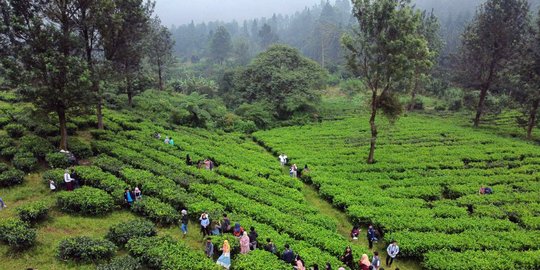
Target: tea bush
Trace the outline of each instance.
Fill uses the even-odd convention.
[[[9,187],[15,185],[21,184],[23,182],[25,174],[24,172],[16,169],[9,169],[0,173],[0,187]]]
[[[141,219],[137,219],[120,223],[115,225],[110,228],[106,238],[114,243],[119,246],[125,246],[130,239],[140,237],[147,237],[156,236],[157,232],[153,223],[149,221]]]
[[[113,243],[107,240],[90,238],[90,237],[83,236],[81,237],[75,237],[66,239],[60,242],[58,249],[58,255],[61,260],[71,260],[83,262],[93,262],[107,260],[111,259],[115,255],[116,247]]]
[[[90,144],[88,144],[77,138],[71,137],[69,138],[68,139],[68,149],[74,154],[77,159],[85,159],[91,157],[93,154]]]
[[[37,169],[38,164],[38,160],[34,157],[32,153],[22,152],[18,152],[20,153],[16,153],[12,161],[14,167],[25,172],[31,172]]]
[[[50,153],[46,155],[45,159],[51,168],[66,168],[70,166],[70,163],[67,155],[63,153],[57,152],[55,153]]]
[[[0,241],[1,241],[7,244],[12,248],[16,250],[22,250],[27,249],[31,247],[35,244],[37,234],[35,229],[29,228],[26,223],[18,219],[11,218],[9,219],[5,219],[0,221]]]
[[[49,207],[46,203],[39,201],[26,204],[17,208],[17,212],[21,220],[30,224],[34,224],[40,221],[45,220],[48,216]]]
[[[26,130],[23,125],[12,123],[4,126],[4,128],[9,136],[12,138],[18,138],[22,136]]]
[[[114,206],[114,202],[111,196],[104,191],[99,189],[85,186],[71,192],[65,191],[60,192],[57,197],[57,205],[62,211],[73,214],[94,215],[103,215],[111,212]]]
[[[106,264],[102,264],[97,267],[97,270],[138,270],[142,267],[140,263],[134,258],[130,256],[123,256],[121,257],[117,257],[113,258],[110,262]]]

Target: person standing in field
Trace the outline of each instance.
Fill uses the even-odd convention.
[[[223,245],[221,249],[222,250],[222,254],[218,259],[216,263],[221,266],[225,268],[225,269],[229,269],[231,264],[230,251],[230,246],[228,241],[226,240],[225,239]]]
[[[203,214],[202,212],[200,219],[199,217],[201,228],[201,232],[203,235],[203,237],[209,236],[210,234],[210,221],[206,212],[204,212]]]
[[[164,141],[165,144],[169,144],[170,140],[168,136],[167,135]]]
[[[306,270],[304,261],[303,261],[299,255],[297,255],[295,259],[295,264],[294,269],[299,270]]]
[[[187,210],[183,209],[181,212],[181,230],[183,234],[183,238],[185,238],[188,231],[188,222],[189,220]]]
[[[228,217],[226,213],[223,214],[223,219],[221,223],[221,232],[222,234],[226,233],[230,231],[231,227],[230,219]]]
[[[252,228],[251,226],[249,236],[250,245],[250,249],[252,250],[256,250],[257,248],[258,240],[257,242],[258,234],[253,226]]]
[[[134,192],[135,200],[138,201],[142,199],[142,193],[138,187],[135,187]]]
[[[126,203],[130,206],[131,206],[135,199],[135,197],[133,193],[133,192],[130,191],[129,188],[126,188],[124,194],[124,198]]]
[[[243,236],[240,239],[240,254],[247,254],[250,250],[250,240],[247,232],[244,232]]]
[[[69,191],[73,191],[73,179],[70,174],[70,170],[66,168],[64,176],[64,181],[66,184],[66,190]]]
[[[391,265],[398,254],[399,252],[399,248],[396,241],[392,241],[390,245],[387,248],[387,253],[388,255],[386,259],[386,266],[391,266]]]
[[[354,268],[354,260],[351,247],[349,246],[347,246],[343,254],[340,259],[343,263],[352,269]]]
[[[290,248],[289,244],[285,244],[285,250],[282,255],[282,260],[289,264],[292,264],[294,260],[294,253]]]
[[[2,209],[7,207],[5,203],[1,197],[0,198],[0,210],[2,210]]]
[[[290,176],[296,178],[297,178],[297,171],[298,169],[296,164],[293,164],[290,169]]]
[[[211,240],[211,238],[207,238],[206,244],[205,247],[205,253],[208,258],[212,258],[212,257],[214,253],[214,246]]]
[[[367,232],[367,238],[369,245],[369,249],[372,249],[373,247],[373,242],[377,240],[376,235],[376,234],[375,230],[372,225],[369,225]]]
[[[371,263],[370,262],[367,254],[363,254],[359,263],[360,270],[369,270]]]
[[[379,254],[376,250],[374,253],[374,255],[372,259],[371,265],[372,265],[374,270],[379,270],[381,264],[379,256]]]
[[[170,137],[169,141],[169,145],[173,145],[174,147],[174,141],[172,137]]]
[[[287,164],[287,159],[288,157],[284,154],[283,153],[279,156],[280,164],[283,166],[285,166],[286,162]]]

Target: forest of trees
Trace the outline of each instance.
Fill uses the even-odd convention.
[[[404,109],[411,110],[424,107],[418,96],[431,96],[446,104],[438,106],[455,111],[465,108],[475,111],[474,125],[479,127],[484,115],[508,109],[523,111],[518,123],[527,128],[528,138],[537,124],[538,106],[537,61],[539,48],[535,22],[540,1],[511,0],[469,1],[394,1],[395,10],[405,7],[411,12],[400,17],[403,25],[384,25],[391,22],[391,16],[382,21],[364,21],[361,10],[373,8],[358,6],[361,1],[338,0],[326,1],[290,15],[276,14],[269,18],[252,19],[243,21],[194,23],[166,28],[153,13],[154,2],[141,0],[41,1],[2,0],[0,4],[1,14],[0,40],[1,70],[6,85],[18,89],[21,96],[47,114],[54,114],[58,120],[61,138],[60,147],[66,148],[66,117],[90,111],[96,113],[98,128],[103,128],[103,105],[118,106],[117,95],[127,95],[127,108],[133,107],[133,97],[147,89],[171,90],[188,95],[195,93],[187,115],[200,115],[197,103],[218,102],[254,129],[315,120],[320,120],[319,109],[322,91],[327,86],[341,86],[342,91],[352,95],[364,89],[369,93],[374,142],[377,134],[375,120],[378,110],[395,119]],[[394,29],[391,38],[401,45],[397,48],[376,39],[387,32],[371,37],[373,29],[364,29],[362,23],[380,23],[384,29]],[[361,61],[372,64],[362,68]],[[370,62],[378,55],[377,62]]]

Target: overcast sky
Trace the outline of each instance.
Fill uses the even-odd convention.
[[[274,13],[291,14],[301,10],[306,6],[312,6],[322,0],[156,0],[156,4],[155,13],[161,18],[163,25],[167,26],[184,24],[193,21],[198,22],[219,20],[228,21],[235,19],[239,21],[245,19],[264,17],[271,17]]]

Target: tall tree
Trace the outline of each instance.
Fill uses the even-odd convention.
[[[232,96],[235,97],[233,106],[238,106],[241,102],[267,104],[277,119],[286,120],[296,113],[303,113],[311,111],[315,111],[320,101],[321,95],[320,91],[324,86],[327,73],[315,62],[302,56],[298,50],[284,45],[273,45],[267,51],[260,54],[243,70],[239,70],[236,78],[224,78],[234,80],[234,89],[226,89],[232,91]]]
[[[132,98],[140,90],[139,83],[142,79],[142,69],[141,62],[144,55],[145,38],[149,30],[149,24],[154,5],[154,2],[139,0],[107,0],[108,6],[100,19],[99,30],[102,36],[105,58],[112,63],[113,68],[117,75],[118,80],[121,84],[121,89],[128,95],[128,105],[132,107]]]
[[[78,0],[74,2],[77,12],[74,18],[75,24],[79,31],[79,38],[84,47],[83,54],[90,72],[92,90],[96,97],[96,107],[97,125],[98,129],[104,129],[102,111],[103,103],[103,99],[100,87],[100,83],[102,80],[103,75],[102,67],[103,69],[104,60],[101,53],[102,49],[101,44],[101,36],[98,31],[98,22],[101,15],[100,15],[106,7],[104,0]]]
[[[270,45],[278,42],[279,38],[272,30],[271,26],[265,23],[259,31],[258,34],[260,45],[263,50],[266,50]]]
[[[92,95],[89,95],[90,75],[85,59],[81,55],[81,48],[76,37],[78,30],[74,19],[77,15],[77,6],[75,0],[52,0],[48,1],[34,0],[12,0],[2,4],[1,19],[3,40],[10,40],[2,50],[11,52],[10,57],[2,59],[11,69],[10,78],[12,83],[18,86],[21,94],[46,113],[55,112],[58,118],[60,137],[60,149],[67,150],[67,114],[77,109],[86,107],[92,102]]]
[[[224,26],[219,26],[216,30],[211,39],[210,48],[210,55],[212,59],[221,65],[231,52],[233,47],[230,34]]]
[[[427,43],[424,37],[418,34],[417,28],[420,24],[420,14],[411,7],[410,0],[353,0],[354,9],[353,13],[358,21],[354,36],[346,35],[341,39],[348,52],[348,65],[353,73],[358,77],[362,77],[371,93],[371,116],[369,121],[371,130],[371,139],[369,155],[367,161],[370,165],[375,162],[374,155],[378,133],[376,122],[376,118],[379,108],[388,116],[395,117],[402,111],[401,105],[395,96],[396,91],[398,91],[397,83],[401,82],[407,78],[413,76],[415,68],[413,56],[421,51],[428,53]]]
[[[161,20],[156,16],[151,23],[150,33],[148,36],[148,54],[150,61],[154,66],[157,72],[158,78],[158,86],[160,90],[163,90],[164,73],[165,73],[167,69],[174,61],[173,53],[174,43],[171,34],[167,28],[161,25]]]
[[[521,51],[519,59],[517,58],[512,62],[514,70],[517,70],[517,76],[506,76],[515,79],[511,81],[514,83],[514,89],[511,93],[512,96],[523,109],[523,113],[526,119],[523,123],[526,128],[528,139],[532,139],[533,129],[538,124],[538,120],[540,101],[540,16],[537,20],[537,25],[536,29],[531,28],[531,33],[526,44],[525,49]]]
[[[432,10],[429,14],[425,11],[423,11],[421,17],[421,23],[417,30],[419,35],[423,36],[426,40],[428,44],[428,51],[423,50],[423,48],[419,48],[417,52],[413,53],[413,59],[415,67],[414,76],[409,84],[411,88],[410,92],[411,94],[411,101],[408,107],[409,112],[413,110],[416,103],[416,96],[422,84],[429,78],[429,74],[439,55],[443,45],[442,40],[439,34],[440,26],[439,21]]]
[[[508,67],[508,63],[515,58],[524,45],[525,38],[527,34],[527,26],[530,22],[528,0],[489,0],[480,6],[472,23],[467,26],[462,38],[462,45],[460,51],[460,66],[458,70],[462,71],[459,77],[466,88],[480,89],[480,94],[473,126],[478,127],[480,123],[481,117],[484,111],[485,101],[489,91],[499,82],[504,69]]]

